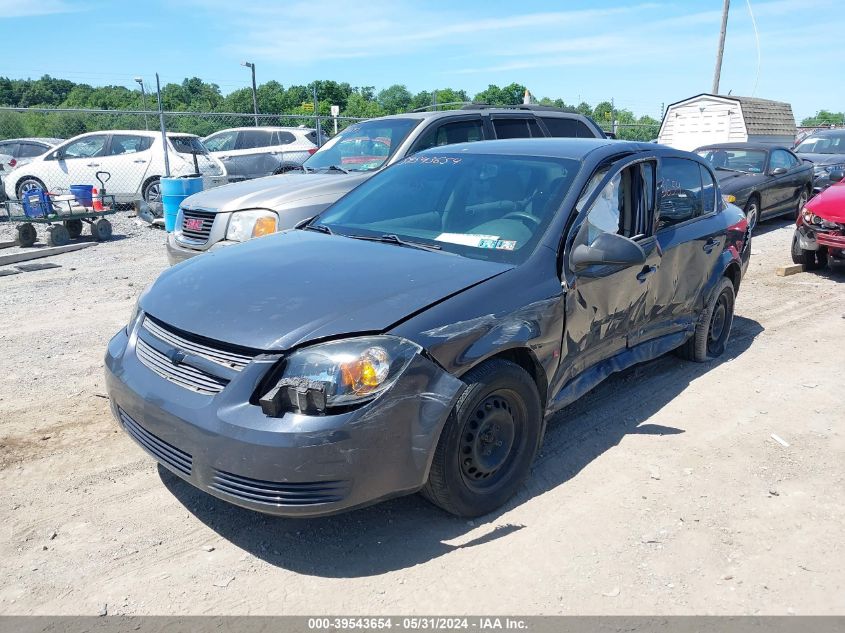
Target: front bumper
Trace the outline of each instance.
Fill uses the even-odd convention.
[[[198,249],[190,248],[180,243],[175,237],[174,233],[169,233],[167,239],[167,254],[169,265],[175,265],[191,257],[241,243],[229,240],[223,240],[215,242],[209,247],[205,249]]]
[[[796,235],[800,248],[809,251],[817,251],[821,248],[825,248],[830,256],[838,260],[845,259],[845,236],[839,232],[834,230],[817,229],[804,224],[796,228]]]
[[[106,383],[114,415],[127,433],[164,467],[201,490],[235,505],[274,515],[297,517],[320,516],[339,512],[418,490],[425,482],[442,428],[465,384],[423,356],[417,355],[393,386],[373,402],[353,411],[335,415],[311,416],[289,413],[280,418],[267,418],[258,406],[249,404],[250,395],[279,356],[257,356],[222,391],[213,396],[193,392],[163,378],[143,365],[136,356],[137,322],[130,334],[122,330],[110,341],[105,359]]]

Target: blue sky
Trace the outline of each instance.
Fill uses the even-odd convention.
[[[380,88],[399,82],[416,91],[444,87],[465,88],[471,95],[492,83],[504,85],[514,81],[528,86],[536,96],[562,97],[567,102],[610,100],[637,113],[659,116],[662,105],[711,89],[722,0],[595,0],[498,2],[494,0],[411,1],[407,0],[309,1],[215,0],[0,0],[0,37],[6,53],[0,59],[0,75],[20,78],[50,75],[98,85],[119,84],[135,87],[131,79],[139,74],[151,83],[157,71],[165,83],[193,75],[220,85],[224,93],[248,84],[249,72],[238,64],[242,60],[255,61],[259,83],[274,79],[285,85],[306,83],[314,79],[330,79]],[[790,101],[798,119],[821,109],[845,110],[845,84],[838,79],[836,45],[845,29],[845,15],[837,0],[750,0],[759,32],[761,62],[757,79],[757,47],[746,0],[732,0],[721,91]]]

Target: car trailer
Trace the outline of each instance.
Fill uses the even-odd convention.
[[[52,246],[62,246],[81,235],[85,224],[89,225],[91,234],[97,242],[110,239],[112,235],[112,224],[104,217],[118,212],[115,197],[111,195],[99,194],[95,197],[87,197],[73,194],[65,195],[50,193],[39,188],[26,192],[22,199],[10,200],[5,201],[5,215],[0,215],[0,221],[18,223],[16,241],[20,247],[32,247],[37,238],[36,224],[47,225],[47,245]]]

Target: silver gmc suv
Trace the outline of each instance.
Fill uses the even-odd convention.
[[[168,258],[171,265],[196,255],[294,226],[303,220],[312,217],[382,169],[412,154],[428,148],[456,143],[495,139],[539,137],[567,137],[606,138],[601,128],[588,117],[549,107],[527,105],[500,109],[471,103],[460,110],[408,113],[372,119],[351,125],[306,160],[299,171],[235,183],[199,193],[186,199],[179,210],[175,231],[168,235]]]

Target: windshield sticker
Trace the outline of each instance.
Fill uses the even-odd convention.
[[[437,165],[456,165],[462,162],[462,158],[458,157],[440,156],[442,157],[432,156],[410,156],[401,161],[402,164],[411,164],[415,163]]]
[[[484,248],[513,251],[516,246],[516,241],[510,240],[492,240],[484,239],[479,241],[478,248]]]
[[[494,242],[499,240],[498,236],[472,234],[452,233],[443,233],[433,239],[438,241],[479,248],[492,248],[488,246],[482,247],[480,242]]]

